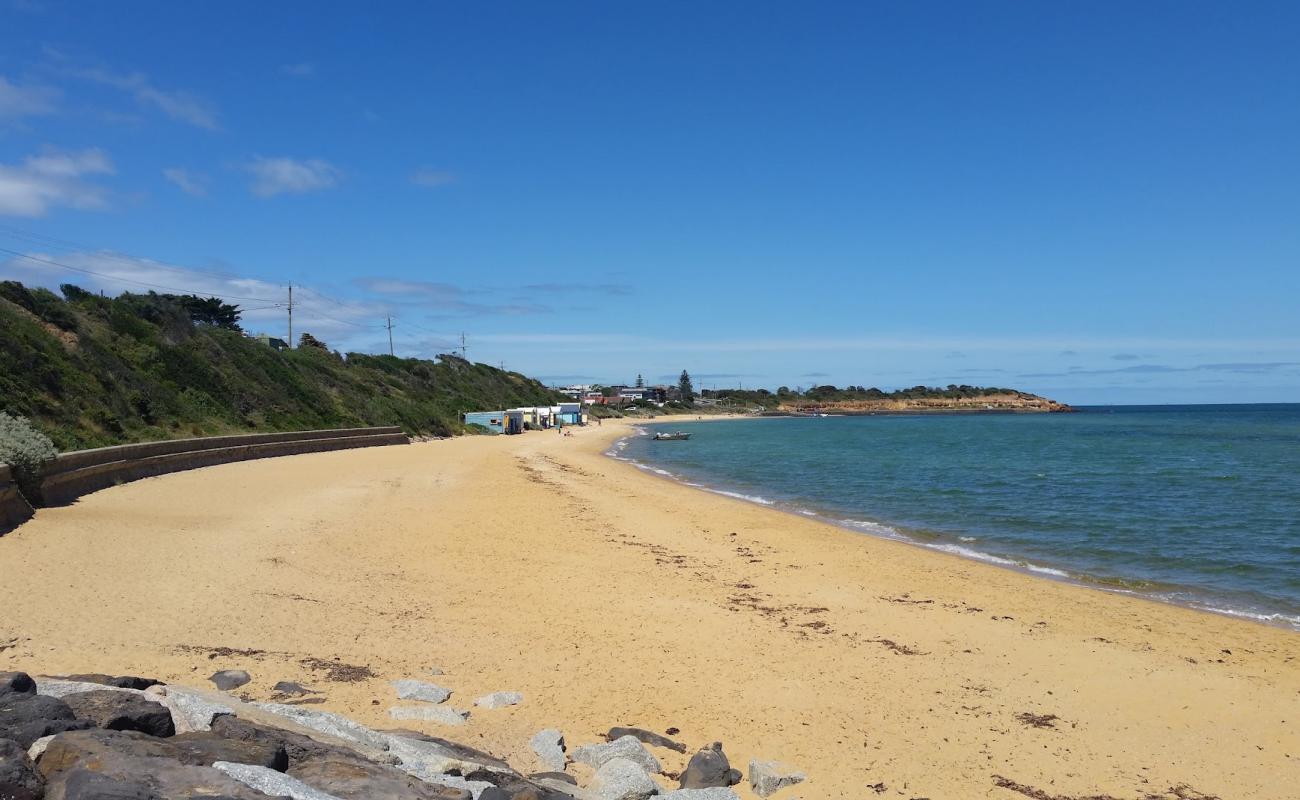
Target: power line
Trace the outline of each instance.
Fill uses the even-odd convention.
[[[150,258],[137,256],[120,251],[110,250],[77,241],[26,231],[7,225],[0,225],[0,229],[8,234],[35,244],[53,244],[68,248],[75,248],[85,251],[91,251],[99,256],[126,263],[138,265],[146,261],[150,267],[185,274],[202,274],[225,279],[246,279],[233,273],[170,265]]]
[[[277,302],[266,298],[258,298],[237,296],[224,293],[167,286],[140,281],[116,276],[66,264],[56,261],[33,256],[5,248],[0,248],[0,253],[4,253],[31,261],[103,278],[114,281],[138,285],[170,291],[181,292],[198,295],[218,296],[224,299],[231,299],[270,303]]]
[[[384,327],[383,325],[366,325],[333,317],[313,308],[312,313],[317,316],[342,324],[364,329],[372,329]],[[301,300],[294,304],[301,307],[303,304]]]

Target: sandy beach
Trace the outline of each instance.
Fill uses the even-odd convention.
[[[742,771],[751,758],[783,760],[807,772],[808,781],[777,798],[1287,798],[1300,794],[1300,635],[1290,631],[1043,579],[900,543],[876,539],[657,478],[602,454],[627,425],[609,421],[566,437],[540,432],[514,437],[478,437],[224,465],[140,481],[89,495],[69,507],[48,509],[0,541],[0,668],[50,674],[108,670],[201,686],[215,669],[246,668],[255,680],[241,690],[254,700],[270,699],[274,682],[294,679],[324,692],[321,706],[377,727],[394,727],[392,679],[424,677],[436,665],[457,709],[491,690],[520,690],[526,699],[513,709],[474,710],[466,727],[419,726],[533,766],[527,739],[544,726],[563,729],[570,747],[595,741],[613,724],[668,730],[693,749],[717,740]],[[682,768],[687,756],[655,750],[670,771]]]

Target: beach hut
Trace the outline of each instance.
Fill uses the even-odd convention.
[[[552,408],[548,406],[536,407],[536,413],[538,421],[538,426],[544,429],[551,428],[554,424],[554,418]]]
[[[536,407],[518,407],[520,408],[509,409],[509,413],[513,413],[517,412],[522,415],[523,423],[534,429],[539,428],[540,424]]]
[[[553,407],[554,411],[554,415],[558,422],[561,422],[566,425],[575,425],[582,424],[581,403],[575,402],[573,403],[562,403]]]
[[[482,412],[469,412],[463,415],[465,425],[478,424],[493,433],[505,433],[506,411],[484,411]]]
[[[507,434],[519,434],[524,432],[525,415],[522,409],[514,409],[504,412],[503,421],[503,432]]]

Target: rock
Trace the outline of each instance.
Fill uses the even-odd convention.
[[[24,748],[28,748],[38,739],[48,735],[93,727],[92,721],[78,720],[70,707],[58,698],[12,691],[0,696],[0,739],[12,739]]]
[[[71,694],[95,691],[114,691],[118,692],[140,694],[140,690],[117,687],[110,687],[100,683],[40,676],[35,679],[38,695],[61,698]]]
[[[311,710],[295,706],[271,703],[253,703],[254,707],[288,718],[301,725],[345,741],[357,743],[369,748],[382,751],[387,749],[387,741],[384,736],[343,716],[329,712]]]
[[[519,777],[518,773],[505,761],[487,753],[468,746],[437,737],[405,731],[390,732],[388,740],[389,751],[400,759],[402,768],[417,767],[422,771],[433,773],[457,773],[464,776],[474,773],[502,774],[512,778]]]
[[[435,722],[446,725],[463,725],[470,713],[445,706],[411,706],[407,707],[390,707],[390,717],[396,720],[414,720]]]
[[[566,766],[565,749],[565,743],[562,733],[556,729],[544,729],[533,736],[530,742],[530,747],[545,767],[549,770],[562,774]]]
[[[749,780],[754,793],[761,797],[766,798],[782,788],[800,783],[806,779],[805,775],[789,766],[775,761],[759,761],[752,758],[749,765]]]
[[[391,681],[399,699],[414,700],[437,704],[444,702],[451,696],[451,691],[431,683],[408,679]]]
[[[715,742],[709,746],[701,749],[693,755],[680,778],[680,788],[689,789],[732,786],[740,782],[742,777],[738,771],[731,768],[720,742]]]
[[[281,681],[274,684],[273,691],[280,694],[294,696],[300,696],[310,694],[319,694],[316,690],[309,689],[296,682]]]
[[[474,705],[488,709],[496,709],[516,705],[523,701],[523,694],[516,692],[494,692],[480,697],[474,701]]]
[[[215,673],[208,678],[220,691],[232,691],[250,682],[252,678],[248,672],[243,670],[223,670]]]
[[[340,761],[352,760],[369,762],[360,754],[346,747],[319,742],[302,734],[264,725],[234,716],[226,716],[215,720],[210,734],[234,741],[246,743],[283,751],[288,758],[288,770],[292,773],[297,766],[311,761],[324,759]],[[222,760],[244,761],[240,759],[228,758]],[[184,734],[171,740],[184,739]]]
[[[345,800],[467,800],[472,796],[469,790],[425,782],[399,769],[359,759],[325,757],[307,761],[290,769],[289,774],[309,785]]]
[[[36,684],[27,673],[12,671],[10,672],[0,672],[0,695],[11,693],[31,695],[37,693]]]
[[[162,704],[139,695],[112,690],[98,690],[67,695],[62,699],[73,711],[78,718],[92,721],[97,727],[114,730],[134,730],[158,737],[170,737],[176,732],[170,711]]]
[[[420,775],[413,772],[417,777],[426,782],[453,789],[461,790],[467,793],[472,800],[479,800],[484,791],[490,788],[494,788],[493,784],[483,781],[473,781],[457,776],[437,774]]]
[[[212,731],[181,733],[166,740],[175,750],[177,760],[191,764],[209,766],[219,761],[229,761],[266,767],[282,772],[289,768],[289,760],[286,749],[280,744],[269,741],[247,741],[228,738]]]
[[[222,761],[214,764],[214,768],[230,776],[241,783],[266,795],[275,796],[285,796],[295,800],[342,800],[336,796],[314,788],[293,777],[262,767]]]
[[[162,758],[193,766],[210,766],[217,761],[232,760],[282,770],[289,764],[284,748],[261,742],[250,742],[227,739],[210,732],[195,732],[164,739],[154,738],[136,731],[113,731],[96,729],[64,733],[52,738],[38,764],[44,773],[66,771],[83,762],[97,762],[118,757]]]
[[[659,734],[633,727],[612,727],[606,735],[607,741],[613,741],[629,734],[645,744],[668,749],[684,754],[687,750],[687,746]]]
[[[624,736],[610,743],[586,745],[578,748],[570,754],[574,761],[587,764],[598,769],[612,759],[621,758],[631,760],[647,772],[657,773],[663,770],[658,760],[646,750],[639,740],[631,736]]]
[[[116,688],[125,688],[139,690],[143,690],[155,685],[163,685],[162,681],[134,676],[114,676],[97,673],[77,674],[61,676],[52,676],[63,680],[81,682],[94,683]]]
[[[144,692],[145,698],[156,699],[169,709],[177,733],[211,730],[212,721],[220,717],[233,714],[235,710],[228,704],[217,701],[195,690],[181,687],[159,685],[151,687]]]
[[[58,792],[64,800],[158,800],[158,795],[154,793],[147,783],[135,781],[125,777],[112,777],[81,768],[77,768],[59,777],[59,780],[51,784],[51,793]]]
[[[43,754],[48,744],[54,737],[54,735],[47,735],[34,741],[27,751],[28,757],[34,762]]]
[[[658,792],[658,786],[639,762],[624,757],[615,757],[608,760],[597,770],[590,787],[601,800],[646,800]]]
[[[537,780],[556,781],[576,786],[578,782],[574,777],[563,772],[551,771],[532,773],[528,776],[530,780]]]
[[[7,800],[38,800],[44,796],[44,779],[32,764],[23,747],[15,741],[8,739],[0,739],[0,798]]]
[[[37,765],[47,782],[47,798],[67,800],[106,800],[119,797],[158,800],[162,798],[229,798],[233,800],[266,800],[264,796],[229,778],[211,767],[186,764],[173,758],[177,750],[170,739],[158,739],[133,731],[110,731],[97,729],[62,733],[52,739]]]
[[[731,789],[724,787],[679,789],[657,796],[656,800],[738,800],[738,796]]]
[[[429,675],[436,676],[440,676],[445,674],[444,670],[436,666],[430,666],[427,671]]]
[[[480,796],[480,800],[571,800],[575,796],[568,785],[563,790],[551,788],[528,780],[519,779],[509,782],[505,782],[484,790]]]

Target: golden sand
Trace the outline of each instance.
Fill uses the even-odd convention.
[[[48,509],[0,542],[0,668],[52,674],[89,671],[137,674],[201,686],[215,669],[248,668],[255,680],[239,692],[269,700],[276,680],[296,680],[323,691],[321,706],[378,727],[415,726],[494,751],[524,769],[539,768],[526,743],[543,726],[563,729],[570,747],[594,741],[612,724],[668,730],[693,748],[718,739],[742,771],[751,757],[785,760],[808,773],[808,782],[776,796],[811,798],[1201,797],[1285,799],[1300,795],[1300,636],[1293,632],[1047,580],[849,531],[664,481],[600,455],[623,427],[610,423],[563,436],[482,437],[232,464],[150,479],[95,493],[66,508]],[[392,722],[386,710],[397,702],[388,681],[408,677],[429,679],[455,690],[449,704],[462,710],[487,691],[518,690],[526,699],[516,708],[474,711],[463,728]],[[668,770],[681,769],[686,756],[657,749]],[[334,661],[372,671],[325,668]]]

